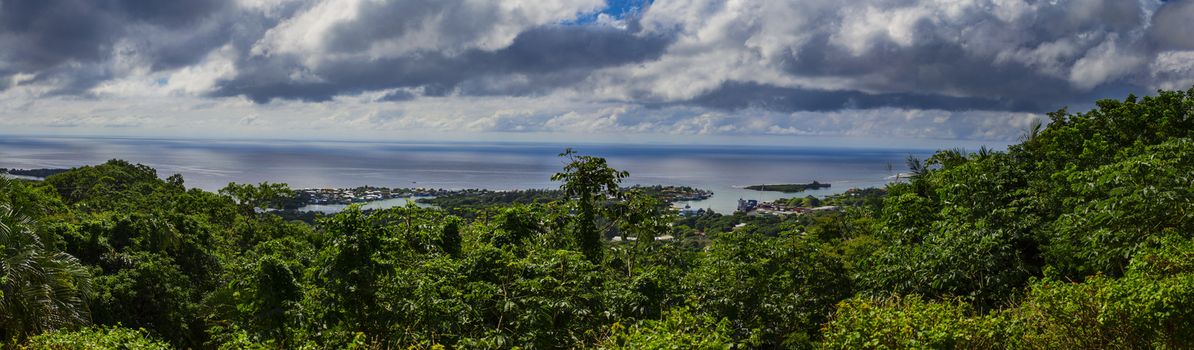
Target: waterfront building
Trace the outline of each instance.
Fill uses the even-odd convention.
[[[738,201],[737,211],[742,212],[748,212],[754,210],[758,205],[758,200],[745,200],[740,198]]]

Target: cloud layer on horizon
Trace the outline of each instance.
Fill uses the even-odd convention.
[[[592,0],[403,0],[207,0],[183,1],[0,0],[0,123],[18,131],[52,128],[193,129],[216,133],[224,123],[279,132],[336,127],[365,130],[485,132],[553,132],[710,135],[835,135],[1006,140],[1013,138],[1038,114],[1065,106],[1084,107],[1095,99],[1194,86],[1194,1],[1133,0],[887,0],[835,1],[657,0],[652,3]]]

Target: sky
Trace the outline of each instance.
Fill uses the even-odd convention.
[[[0,0],[0,134],[375,140],[490,140],[809,144],[840,143],[931,145],[937,142],[1011,142],[1044,114],[1067,106],[1072,112],[1088,109],[1096,99],[1150,94],[1159,89],[1189,89],[1194,79],[1194,1],[1137,0],[608,0],[200,0],[180,1],[96,0]]]

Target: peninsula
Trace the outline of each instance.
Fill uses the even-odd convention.
[[[52,175],[68,171],[70,169],[12,169],[0,168],[0,174],[6,174],[18,176],[23,176],[35,178],[45,178]]]
[[[792,193],[831,187],[831,184],[814,181],[806,184],[782,184],[760,185],[754,185],[745,187],[746,189],[758,191],[770,191],[788,193]]]

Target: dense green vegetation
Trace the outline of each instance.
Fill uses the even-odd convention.
[[[569,164],[552,179],[561,182],[560,196],[545,202],[514,203],[452,212],[410,206],[366,213],[354,208],[310,223],[287,221],[265,208],[280,205],[291,193],[283,184],[233,185],[217,194],[187,187],[180,175],[161,179],[154,169],[121,161],[74,169],[37,182],[0,178],[0,333],[8,347],[67,349],[120,348],[554,348],[595,347],[617,349],[658,348],[1187,348],[1194,338],[1194,96],[1194,90],[1120,101],[1104,100],[1087,113],[1052,112],[1048,126],[1027,129],[1023,141],[1004,152],[948,150],[908,164],[914,174],[907,183],[825,199],[845,210],[786,217],[706,214],[680,218],[656,197],[620,187],[627,173],[610,168],[604,159],[565,152]],[[609,241],[615,235],[638,240]]]
[[[170,349],[169,344],[152,338],[144,331],[118,327],[89,327],[71,331],[62,330],[44,333],[31,338],[22,348],[29,349],[80,350],[122,349],[153,350],[163,350]]]
[[[418,202],[428,204],[454,212],[463,213],[498,206],[505,206],[517,204],[526,205],[540,203],[547,203],[564,199],[563,191],[542,189],[526,189],[528,190],[504,191],[474,190],[460,191],[460,193],[443,196],[437,196],[433,198],[418,198]]]
[[[456,214],[465,215],[483,209],[520,204],[546,203],[568,199],[563,191],[552,189],[533,189],[502,191],[496,191],[480,189],[454,191],[446,195],[441,195],[430,198],[418,198],[419,203],[430,204]],[[637,191],[665,202],[701,198],[707,198],[712,192],[685,186],[667,186],[655,185],[653,186],[634,186],[623,189],[629,191]]]
[[[807,184],[782,184],[760,185],[753,185],[745,187],[745,189],[760,191],[772,191],[790,193],[802,192],[806,190],[815,189],[827,188],[831,186],[831,184],[824,184],[814,181]]]

